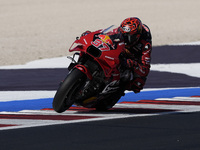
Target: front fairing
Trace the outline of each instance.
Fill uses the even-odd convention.
[[[96,34],[100,34],[102,30],[97,30],[99,31],[92,32],[84,36],[80,36],[82,37],[76,39],[69,49],[69,52],[77,51],[81,51],[87,53],[87,51],[86,51],[89,46],[91,45],[91,41],[93,41],[94,37]]]
[[[113,71],[114,72],[118,72],[117,69],[117,67],[119,64],[120,63],[119,58],[120,53],[123,51],[124,47],[124,43],[119,40],[121,39],[118,39],[119,35],[115,34],[114,35],[116,36],[110,36],[114,33],[113,31],[117,29],[113,27],[115,26],[113,26],[103,30],[99,30],[94,32],[92,32],[84,36],[82,36],[76,40],[75,41],[72,45],[69,50],[71,52],[76,51],[80,51],[81,53],[85,53],[89,55],[94,58],[95,62],[96,60],[102,68],[105,74],[105,76],[110,77]]]
[[[98,30],[94,32],[92,32],[84,36],[82,36],[79,38],[77,38],[71,46],[69,50],[70,52],[77,51],[84,51],[90,46],[92,42],[94,42],[97,37],[98,39],[98,35],[108,35],[109,37],[112,41],[113,42],[119,42],[121,37],[120,31],[119,33],[117,33],[118,27],[114,26],[116,25],[111,25],[111,26],[105,29]],[[116,48],[112,47],[111,50]],[[113,35],[114,33],[114,37]],[[101,39],[102,41],[102,38]]]

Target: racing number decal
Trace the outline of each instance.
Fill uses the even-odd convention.
[[[103,47],[99,49],[102,51],[109,51],[110,50],[109,46],[105,43],[104,42],[102,43]]]
[[[93,41],[90,43],[94,46],[98,48],[103,42],[99,39],[96,39],[93,43]]]
[[[101,40],[99,39],[97,39],[93,42],[92,40],[91,44],[97,48],[101,46],[103,47],[99,48],[101,51],[109,51],[110,49],[110,47],[105,43]]]

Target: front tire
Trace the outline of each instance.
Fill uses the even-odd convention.
[[[74,98],[76,94],[80,88],[82,84],[83,83],[84,83],[86,79],[86,75],[79,70],[77,69],[73,69],[69,75],[68,73],[68,75],[58,89],[54,97],[53,102],[53,108],[56,112],[61,113],[63,112],[72,106],[75,101],[75,98]]]

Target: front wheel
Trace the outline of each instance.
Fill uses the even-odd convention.
[[[68,108],[72,106],[75,101],[75,96],[78,91],[83,83],[84,83],[86,79],[86,75],[79,70],[77,69],[73,69],[69,75],[68,73],[68,75],[62,83],[58,89],[54,97],[53,102],[53,108],[56,112],[61,113],[68,109]]]

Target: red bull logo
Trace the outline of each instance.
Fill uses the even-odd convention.
[[[104,42],[112,46],[113,46],[113,42],[112,41],[108,35],[104,35],[103,34],[99,35],[99,38]]]

